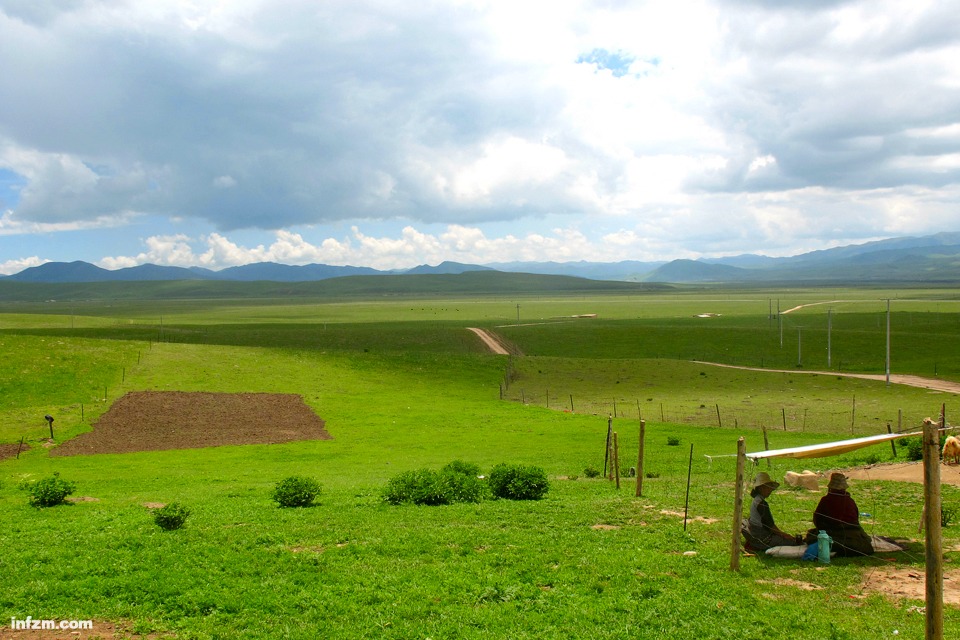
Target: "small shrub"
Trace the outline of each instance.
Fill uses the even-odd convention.
[[[449,472],[469,476],[476,478],[480,475],[481,470],[479,466],[475,464],[466,462],[459,460],[454,460],[442,468],[441,471]]]
[[[681,439],[679,437],[675,436],[668,436],[667,439],[667,445],[670,446],[677,446],[681,443]]]
[[[427,470],[414,470],[400,473],[389,480],[382,493],[383,500],[391,504],[396,505],[408,502],[414,502],[417,497],[422,493],[423,489],[431,481],[426,477],[424,477],[424,471],[433,474]]]
[[[873,453],[865,457],[864,462],[867,465],[873,465],[879,463],[881,459],[878,454]]]
[[[437,474],[436,481],[437,485],[435,493],[443,497],[446,504],[458,502],[468,502],[477,503],[483,500],[486,493],[486,483],[479,479],[477,473],[469,474],[461,473],[445,468]]]
[[[486,484],[478,477],[479,467],[458,461],[449,464],[439,471],[427,469],[414,470],[401,473],[389,480],[382,494],[384,500],[391,504],[413,503],[419,505],[435,506],[461,502],[480,502],[486,494]]]
[[[517,500],[540,500],[548,491],[550,486],[543,468],[532,466],[499,464],[491,470],[489,481],[490,490],[495,497]]]
[[[651,479],[655,479],[660,477],[660,474],[657,472],[646,472],[644,477]]]
[[[945,507],[941,506],[941,527],[949,527],[951,523],[955,521],[958,512],[958,508],[954,507]]]
[[[312,478],[301,476],[290,476],[277,483],[272,493],[272,499],[278,503],[280,507],[306,507],[311,505],[321,490],[320,484]]]
[[[584,476],[588,478],[596,478],[600,476],[601,472],[596,468],[592,467],[588,467],[584,469]]]
[[[923,445],[922,438],[918,437],[909,438],[909,442],[907,446],[907,459],[911,461],[923,460]]]
[[[54,475],[48,478],[42,479],[28,486],[27,489],[30,495],[29,502],[33,507],[49,507],[61,504],[65,501],[66,497],[75,491],[76,485],[59,477],[59,473],[54,473]]]
[[[153,513],[155,523],[161,528],[168,531],[180,529],[183,525],[190,514],[190,510],[179,503],[173,502],[163,507],[156,509]]]

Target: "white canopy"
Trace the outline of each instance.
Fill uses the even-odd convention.
[[[826,457],[846,453],[860,448],[895,439],[914,436],[922,436],[923,432],[910,432],[912,433],[884,434],[873,436],[806,446],[749,453],[745,454],[748,459],[755,460],[778,457],[799,458],[811,458]]]

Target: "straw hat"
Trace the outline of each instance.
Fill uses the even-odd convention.
[[[759,472],[755,478],[754,484],[754,488],[758,488],[761,486],[768,486],[774,489],[780,486],[778,482],[773,481],[770,477],[767,472]]]
[[[843,490],[848,487],[848,483],[847,479],[845,475],[841,473],[832,473],[828,485],[828,489],[839,490]]]

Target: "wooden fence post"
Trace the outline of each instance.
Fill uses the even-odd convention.
[[[611,443],[612,433],[612,417],[608,417],[608,425],[605,448],[604,467],[603,473],[605,477],[608,476],[608,466]]]
[[[767,430],[765,426],[761,425],[762,432],[764,443],[764,450],[767,451],[769,450],[769,446]],[[768,469],[772,467],[771,460],[767,458]]]
[[[615,480],[617,489],[620,490],[620,474],[619,465],[618,442],[617,432],[613,432],[613,463]]]
[[[744,437],[741,436],[738,440],[737,445],[737,456],[735,498],[732,533],[730,567],[732,571],[740,571],[740,542],[744,487],[744,476],[746,449]]]
[[[943,606],[942,527],[940,473],[939,428],[946,425],[941,413],[941,423],[924,422],[923,436],[924,496],[926,583],[925,593],[926,597],[926,640],[943,640]]]
[[[640,497],[642,493],[642,486],[644,474],[644,457],[645,435],[645,421],[641,419],[640,424],[637,471],[637,480],[635,496]]]

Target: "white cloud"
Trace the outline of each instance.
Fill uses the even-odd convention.
[[[38,266],[50,261],[42,259],[37,256],[32,256],[27,258],[8,260],[0,263],[0,275],[10,275],[18,273],[25,269]]]
[[[953,229],[960,172],[960,1],[779,3],[714,0],[639,2],[462,0],[398,4],[390,0],[236,0],[194,0],[186,3],[66,2],[55,5],[9,0],[0,11],[0,168],[23,181],[1,193],[0,237],[138,225],[144,218],[169,220],[169,229],[151,235],[141,254],[104,260],[228,266],[258,260],[371,264],[528,259],[534,255],[591,259],[605,255],[604,234],[624,257],[777,249],[903,233]],[[312,238],[310,228],[363,226],[384,221],[410,221],[409,228],[397,234]],[[273,234],[265,244],[246,248],[228,239],[251,229]],[[182,239],[180,222],[211,230]],[[98,255],[128,255],[130,248],[111,246]],[[449,228],[438,235],[415,230],[432,224]],[[490,232],[497,223],[513,224],[511,234]]]

